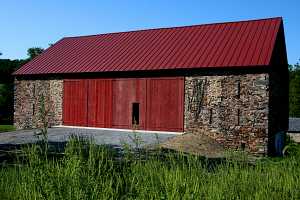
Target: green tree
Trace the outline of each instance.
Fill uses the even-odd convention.
[[[43,48],[39,47],[32,47],[28,49],[27,52],[28,57],[29,55],[29,60],[31,60],[42,53],[44,50]]]
[[[0,59],[0,72],[1,76],[0,81],[0,114],[1,112],[0,119],[0,123],[4,123],[7,124],[12,123],[13,115],[13,77],[11,74],[18,68],[23,64],[25,63],[25,60],[16,60],[4,59]]]
[[[31,60],[35,57],[42,53],[45,50],[39,47],[32,47],[27,50],[27,55],[30,56],[26,59],[15,60],[5,59],[0,59],[0,72],[1,76],[0,83],[0,113],[2,113],[0,117],[0,123],[12,123],[13,115],[13,84],[14,78],[11,74],[15,71],[20,67]],[[0,53],[0,57],[2,55],[1,51]]]
[[[300,117],[300,64],[298,63],[291,67],[289,67],[289,115],[292,117]]]

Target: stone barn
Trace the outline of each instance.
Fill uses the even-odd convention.
[[[23,66],[15,72],[14,123],[18,129],[38,127],[40,123],[40,103],[45,102],[49,127],[58,125],[126,129],[138,128],[142,130],[165,131],[205,134],[228,148],[241,148],[256,154],[273,154],[275,146],[275,136],[277,132],[288,130],[288,66],[282,17],[256,20],[165,28],[63,38],[34,59]]]

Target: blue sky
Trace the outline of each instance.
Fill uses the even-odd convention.
[[[180,26],[207,23],[242,20],[282,16],[284,20],[284,24],[289,64],[295,64],[300,58],[300,0],[209,0],[194,0],[196,1],[182,0],[165,1],[161,0],[112,1],[90,0],[51,0],[47,1],[37,0],[29,0],[25,1],[15,0],[2,0],[0,3],[0,51],[3,54],[0,58],[7,58],[14,59],[27,57],[26,52],[29,47],[40,47],[47,48],[49,43],[54,43],[63,37],[70,36],[94,34],[143,29],[162,27]]]

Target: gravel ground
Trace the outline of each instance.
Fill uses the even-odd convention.
[[[133,139],[135,135],[140,139],[141,143],[140,147],[144,147],[146,146],[150,149],[158,144],[164,148],[171,149],[188,153],[195,154],[211,158],[223,157],[224,148],[208,137],[203,134],[187,134],[181,135],[178,133],[167,133],[159,132],[155,133],[151,132],[140,132],[127,131],[95,129],[64,127],[48,128],[48,138],[49,144],[55,145],[58,148],[62,147],[65,142],[69,140],[70,136],[74,135],[86,138],[93,138],[96,144],[104,144],[121,150],[124,143],[135,147],[135,143]],[[37,130],[18,130],[16,131],[0,133],[0,151],[10,150],[20,146],[20,144],[25,144],[37,142],[37,137],[34,135]]]
[[[88,138],[93,138],[96,144],[105,144],[115,146],[120,146],[125,143],[130,145],[134,145],[133,138],[135,134],[141,139],[141,146],[147,145],[151,145],[164,142],[173,137],[178,136],[176,133],[172,134],[159,133],[139,132],[133,133],[133,131],[126,131],[108,130],[92,129],[70,128],[61,127],[57,128],[49,128],[48,133],[48,138],[49,142],[64,142],[68,141],[69,137],[72,135],[76,135]],[[35,130],[16,130],[18,131],[6,132],[0,133],[0,145],[2,146],[6,144],[9,145],[16,145],[21,144],[32,143],[37,141],[37,139],[34,135]]]

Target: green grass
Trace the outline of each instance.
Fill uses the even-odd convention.
[[[54,157],[45,157],[40,148],[36,145],[23,149],[25,157],[19,157],[16,165],[6,165],[0,169],[0,199],[100,199],[300,199],[300,148],[294,149],[294,154],[282,159],[264,159],[257,161],[254,165],[246,162],[247,158],[244,154],[232,154],[227,160],[213,164],[204,158],[171,153],[163,154],[159,152],[151,156],[141,159],[130,151],[126,151],[123,159],[114,159],[116,153],[103,146],[98,146],[83,140],[72,139],[67,145],[64,154],[60,158]]]
[[[0,125],[0,132],[4,132],[13,131],[15,130],[15,127],[12,125]]]

